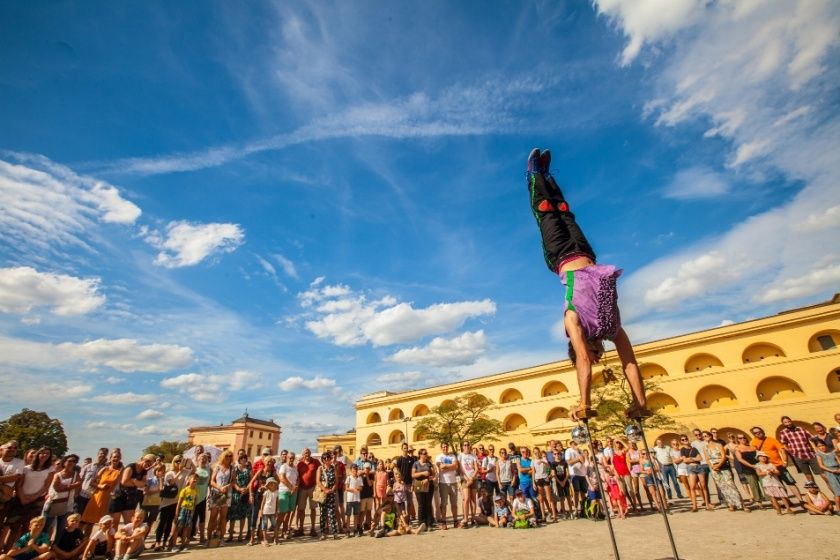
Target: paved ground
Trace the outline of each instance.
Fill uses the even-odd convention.
[[[606,521],[573,520],[561,522],[537,529],[521,530],[482,528],[440,531],[414,536],[376,539],[369,537],[321,541],[309,538],[297,539],[266,548],[232,544],[216,549],[194,549],[181,553],[143,554],[147,560],[181,557],[185,560],[251,560],[254,556],[298,559],[351,558],[399,558],[406,554],[419,558],[492,559],[511,554],[552,558],[582,560],[611,560],[612,553]],[[751,559],[837,560],[840,556],[840,516],[821,517],[804,514],[778,516],[774,511],[735,512],[719,509],[712,512],[678,512],[669,517],[680,557],[684,560]],[[622,560],[653,560],[672,556],[661,515],[657,514],[613,521]]]

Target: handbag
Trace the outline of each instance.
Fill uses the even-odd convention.
[[[210,508],[222,507],[226,505],[228,500],[228,495],[217,490],[213,488],[210,493],[209,500]]]
[[[68,498],[57,498],[51,501],[48,508],[47,516],[51,518],[61,516],[67,514],[69,505]]]
[[[160,491],[160,497],[162,498],[169,499],[177,497],[178,493],[178,488],[177,484],[167,484],[169,485],[164,485]]]
[[[320,504],[324,503],[326,499],[326,495],[324,491],[319,485],[316,485],[313,491],[312,500]]]
[[[423,479],[414,479],[412,485],[412,491],[417,492],[424,493],[429,491],[430,481],[427,477]]]

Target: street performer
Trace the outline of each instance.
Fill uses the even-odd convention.
[[[628,418],[642,418],[652,415],[647,408],[643,382],[630,340],[621,325],[617,299],[616,281],[623,271],[611,265],[596,264],[596,255],[579,226],[559,187],[549,170],[551,155],[549,149],[542,152],[536,148],[529,154],[526,174],[532,210],[541,232],[544,257],[548,268],[559,276],[565,288],[564,309],[564,324],[569,343],[569,358],[576,367],[581,402],[569,412],[572,419],[581,420],[597,416],[597,411],[591,407],[591,387],[592,365],[599,362],[604,351],[603,340],[609,340],[614,343],[632,393],[633,402],[625,413]]]

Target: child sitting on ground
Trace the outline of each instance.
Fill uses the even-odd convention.
[[[512,517],[504,495],[500,494],[495,497],[495,504],[493,516],[489,518],[490,525],[499,528],[506,527],[510,525],[512,526]]]
[[[524,497],[524,493],[521,489],[517,489],[511,507],[514,517],[514,528],[522,528],[537,527],[537,521],[533,502],[531,499]]]
[[[812,515],[833,515],[833,504],[820,490],[815,481],[807,481],[804,485],[806,492],[803,497],[804,501],[802,506]]]
[[[55,560],[77,560],[81,558],[83,552],[86,547],[87,541],[82,530],[79,528],[81,516],[75,513],[68,516],[66,520],[65,530],[55,543],[52,550]]]
[[[50,547],[50,538],[48,533],[44,532],[45,522],[46,521],[44,517],[39,516],[32,519],[29,524],[29,531],[19,538],[11,549],[5,554],[0,554],[0,560],[46,560],[52,557]]]
[[[115,535],[116,531],[111,515],[106,515],[99,519],[98,527],[91,536],[83,555],[84,559],[90,559],[102,557],[105,558],[113,558],[115,542]]]

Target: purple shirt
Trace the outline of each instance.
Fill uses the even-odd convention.
[[[604,339],[613,340],[621,327],[617,299],[616,281],[623,271],[611,265],[592,265],[581,269],[560,273],[561,282],[566,286],[565,303],[565,311],[572,310],[577,313],[586,339]]]

